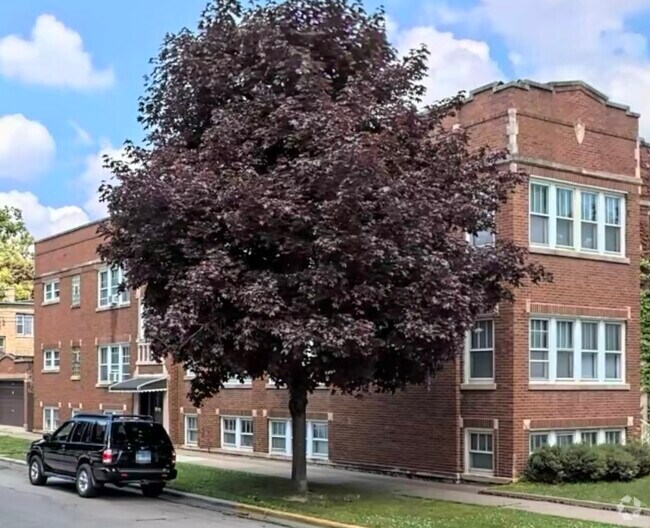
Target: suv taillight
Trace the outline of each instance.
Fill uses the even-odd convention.
[[[105,464],[112,464],[113,460],[113,452],[111,449],[107,449],[102,452],[102,463]]]

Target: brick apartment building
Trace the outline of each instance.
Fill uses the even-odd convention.
[[[509,164],[530,174],[530,182],[519,189],[499,213],[497,237],[510,238],[530,248],[531,258],[542,263],[554,274],[555,282],[518,290],[514,304],[505,304],[476,323],[463,355],[446,366],[429,388],[415,387],[396,395],[370,395],[360,400],[319,390],[309,398],[308,456],[313,460],[370,469],[393,470],[451,478],[468,477],[511,479],[520,472],[530,451],[544,444],[623,442],[640,434],[639,346],[639,291],[641,158],[637,115],[582,82],[540,84],[521,80],[510,84],[495,83],[474,91],[458,115],[458,123],[470,131],[474,142],[509,151]],[[117,293],[120,271],[107,269],[97,257],[96,223],[42,240],[36,244],[35,429],[52,429],[78,410],[152,413],[169,429],[173,442],[193,448],[260,456],[290,456],[291,432],[286,393],[263,380],[232,383],[198,410],[186,399],[190,379],[181,366],[152,364],[140,332],[138,292]],[[482,234],[473,243],[489,243],[492,235]]]
[[[0,301],[0,425],[6,425],[31,428],[33,416],[33,404],[31,386],[34,348],[33,331],[33,301],[16,301],[13,290],[7,290]]]

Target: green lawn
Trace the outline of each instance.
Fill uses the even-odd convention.
[[[650,508],[650,476],[628,482],[609,482],[579,483],[552,485],[527,482],[520,482],[500,487],[496,489],[576,499],[618,504],[624,496],[637,497],[645,506]]]
[[[30,440],[8,436],[0,435],[0,457],[10,458],[24,460],[28,448],[31,443]]]
[[[178,464],[179,477],[171,486],[179,490],[260,506],[374,528],[467,528],[477,526],[483,528],[591,528],[607,526],[602,524],[570,520],[493,507],[478,506],[384,494],[364,492],[358,489],[312,485],[308,502],[302,503],[291,499],[290,480],[229,471],[189,464]]]

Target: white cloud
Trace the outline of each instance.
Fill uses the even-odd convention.
[[[94,142],[91,135],[80,125],[74,120],[70,120],[69,124],[75,133],[75,139],[76,143],[87,146],[93,145]]]
[[[109,87],[114,83],[114,75],[111,68],[100,70],[93,65],[91,56],[84,48],[81,36],[75,31],[67,27],[52,15],[44,14],[37,18],[29,39],[25,39],[17,35],[9,35],[0,39],[0,74],[27,83],[86,90]]]
[[[38,198],[30,192],[8,191],[10,192],[0,192],[0,206],[12,206],[20,209],[28,229],[36,239],[42,238],[89,222],[89,216],[78,206],[63,206],[58,208],[46,206],[40,203]]]
[[[542,82],[556,80],[584,80],[611,97],[614,101],[630,105],[633,110],[642,113],[641,130],[643,134],[650,135],[650,73],[650,61],[647,36],[630,29],[628,22],[639,13],[650,10],[650,0],[541,0],[526,2],[515,0],[480,0],[478,6],[472,10],[447,17],[473,34],[479,26],[482,31],[489,30],[503,41],[516,76],[530,78]]]
[[[391,35],[394,43],[401,54],[405,54],[411,49],[418,47],[422,44],[426,45],[430,53],[428,62],[429,72],[428,78],[424,81],[427,91],[425,98],[425,103],[430,103],[443,98],[454,95],[462,90],[467,90],[500,79],[502,74],[497,64],[490,56],[490,49],[487,43],[477,40],[456,38],[452,32],[442,32],[431,26],[420,26],[402,30],[395,27],[391,20]]]
[[[54,140],[45,126],[36,121],[31,121],[21,114],[0,116],[0,179],[27,180],[43,173],[49,166],[53,158],[56,149]]]
[[[79,179],[79,185],[85,196],[83,207],[90,217],[94,219],[101,218],[107,215],[107,209],[105,204],[100,202],[98,190],[103,181],[109,181],[112,175],[108,170],[104,168],[104,156],[108,156],[112,158],[123,158],[123,149],[118,148],[114,148],[109,144],[105,142],[98,152],[92,154],[86,157],[84,171]]]

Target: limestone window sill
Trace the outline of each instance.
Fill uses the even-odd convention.
[[[532,254],[538,254],[556,256],[580,259],[606,262],[620,264],[630,264],[630,259],[626,257],[608,254],[592,253],[581,251],[566,249],[552,248],[530,245],[528,250]]]
[[[629,391],[631,387],[629,384],[623,383],[535,383],[531,382],[529,385],[529,390],[554,391]]]

